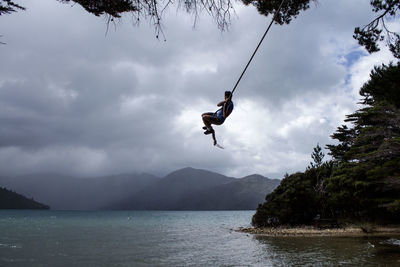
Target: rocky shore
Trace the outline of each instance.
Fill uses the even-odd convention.
[[[291,236],[305,236],[309,237],[314,236],[338,236],[347,237],[370,236],[400,236],[400,226],[375,226],[371,227],[355,226],[347,226],[342,228],[338,228],[320,229],[313,226],[287,227],[278,227],[256,228],[240,228],[236,231],[257,235],[264,236],[280,237]]]

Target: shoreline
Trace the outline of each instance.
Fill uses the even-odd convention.
[[[288,226],[275,227],[253,228],[254,227],[246,228],[242,227],[236,230],[240,232],[251,234],[258,236],[275,237],[325,237],[329,236],[334,237],[381,237],[394,236],[400,236],[400,225],[395,225],[393,226],[375,226],[367,231],[363,230],[360,226],[348,226],[340,228],[331,228],[323,229],[317,228],[313,226],[309,226],[287,227]]]

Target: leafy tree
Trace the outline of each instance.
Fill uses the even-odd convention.
[[[149,17],[152,23],[154,23],[157,33],[157,39],[159,34],[161,31],[161,15],[162,11],[160,11],[156,1],[140,0],[141,1],[125,0],[105,0],[101,1],[93,0],[57,0],[63,3],[70,3],[72,2],[77,3],[83,7],[86,11],[95,15],[96,16],[100,16],[104,15],[106,17],[107,25],[107,31],[110,23],[117,19],[121,18],[123,13],[130,13],[134,16],[136,23],[139,23],[141,16]]]
[[[331,177],[327,180],[328,202],[336,211],[338,216],[347,216],[377,220],[392,220],[396,216],[400,218],[399,214],[392,213],[398,209],[400,190],[398,185],[400,181],[400,66],[400,62],[396,65],[383,65],[374,69],[371,73],[370,79],[360,90],[360,95],[364,97],[361,102],[365,107],[347,116],[347,121],[353,124],[352,129],[341,127],[332,137],[338,140],[340,144],[327,146],[338,164]]]
[[[354,143],[354,140],[356,136],[356,132],[354,128],[350,128],[349,129],[347,125],[343,125],[339,127],[338,126],[337,132],[332,135],[331,136],[332,139],[336,139],[340,142],[339,143],[338,145],[329,145],[325,146],[331,151],[328,154],[332,156],[337,162],[348,162],[349,160],[346,154]]]
[[[282,5],[280,12],[276,15],[276,22],[279,24],[285,24],[283,23],[289,24],[292,20],[298,16],[300,12],[310,8],[310,2],[316,2],[316,0],[285,0]],[[252,5],[256,7],[260,14],[267,16],[275,14],[281,4],[282,0],[241,0],[246,5]]]
[[[389,21],[396,18],[400,8],[400,0],[371,0],[372,11],[378,14],[376,18],[364,26],[355,28],[353,37],[358,41],[360,45],[365,47],[368,52],[371,53],[379,51],[379,42],[384,41],[385,40],[391,51],[396,58],[400,58],[400,37],[399,33],[393,31],[388,28],[387,23]],[[290,23],[292,19],[297,17],[301,11],[307,10],[310,6],[310,2],[316,2],[316,0],[286,0],[283,5],[281,10],[276,18],[276,22],[280,24],[286,23]],[[259,13],[267,16],[275,13],[281,2],[280,0],[242,0],[245,5],[252,5],[256,7]]]
[[[311,177],[303,173],[296,173],[282,180],[280,185],[270,194],[266,196],[266,201],[264,204],[260,204],[255,215],[252,217],[252,225],[259,227],[266,226],[280,225],[285,224],[294,225],[308,223],[314,218],[317,207],[317,203],[313,189],[313,182]]]
[[[331,175],[333,166],[332,162],[321,162],[324,156],[321,148],[318,144],[311,156],[315,162],[303,173],[299,172],[291,175],[286,175],[277,188],[270,194],[266,196],[266,202],[258,206],[256,214],[252,217],[252,224],[257,227],[279,225],[285,224],[290,225],[308,224],[313,222],[313,220],[318,213],[324,217],[327,215],[327,200],[325,191],[324,180]]]
[[[378,103],[382,102],[386,102],[390,104],[395,106],[396,108],[400,108],[400,96],[399,92],[400,80],[399,70],[400,68],[399,64],[395,65],[391,64],[389,66],[383,65],[380,67],[374,67],[370,75],[370,80],[361,87],[360,91],[360,95],[363,97],[362,104],[371,106]]]
[[[395,65],[383,65],[380,67],[375,67],[370,76],[370,80],[360,88],[360,95],[364,97],[360,102],[366,106],[352,114],[348,115],[346,121],[353,123],[353,129],[346,126],[339,127],[337,132],[331,136],[339,141],[339,145],[328,145],[332,155],[338,162],[362,162],[374,160],[380,161],[385,160],[390,160],[400,156],[398,139],[400,135],[400,62]]]
[[[307,168],[307,172],[312,176],[315,177],[314,180],[315,182],[313,186],[315,193],[320,205],[319,211],[319,215],[322,215],[323,218],[327,216],[327,204],[326,185],[325,181],[327,177],[331,174],[333,166],[333,162],[331,161],[323,163],[324,154],[321,147],[317,143],[317,146],[313,150],[311,157],[313,160]],[[328,174],[327,172],[328,169]]]
[[[323,152],[322,153],[322,148],[321,148],[318,143],[317,146],[313,149],[313,153],[311,155],[313,162],[310,162],[308,169],[317,168],[321,166],[322,165],[324,156],[325,156]]]
[[[397,13],[400,8],[400,0],[371,0],[371,4],[373,8],[373,12],[379,13],[378,17],[366,25],[362,27],[356,27],[354,33],[354,38],[358,41],[360,45],[364,46],[369,53],[376,52],[380,50],[378,42],[386,40],[390,50],[396,58],[400,58],[400,35],[397,33],[390,30],[387,26],[387,21],[391,18],[395,18]]]
[[[25,10],[25,8],[10,0],[0,0],[0,15],[5,14],[9,14],[18,10]]]
[[[135,1],[131,0],[56,0],[65,3],[77,3],[89,12],[97,16],[105,15],[107,19],[107,26],[117,18],[120,18],[123,13],[127,12],[131,13],[137,23],[143,18],[148,20],[154,24],[157,36],[162,33],[161,23],[164,11],[172,4],[176,4],[185,11],[194,15],[196,24],[197,17],[200,12],[204,11],[211,15],[215,21],[218,27],[222,30],[226,29],[230,24],[231,12],[233,12],[233,0],[223,0],[219,1],[211,0],[179,0],[175,1],[139,0]],[[385,40],[389,47],[395,57],[400,58],[400,38],[399,34],[390,30],[387,26],[387,21],[395,18],[400,7],[400,0],[371,0],[372,11],[379,14],[373,21],[362,27],[355,28],[353,37],[358,40],[359,44],[365,47],[369,53],[379,51],[379,42]],[[288,24],[303,11],[309,9],[312,2],[316,3],[318,0],[285,0],[280,11],[275,18],[276,23],[281,24]],[[240,0],[246,5],[251,5],[256,7],[260,14],[267,16],[271,14],[275,14],[282,2],[281,0]],[[0,0],[0,14],[13,12],[19,9],[25,9],[11,0]]]
[[[56,0],[62,3],[67,4],[76,3],[82,6],[86,11],[95,15],[96,16],[105,16],[107,23],[107,27],[117,19],[121,18],[122,14],[127,13],[132,15],[134,23],[139,24],[142,19],[149,20],[154,26],[157,39],[161,33],[163,36],[162,23],[163,13],[167,10],[169,6],[175,3],[175,1],[139,0],[104,0],[100,1],[96,0]],[[209,0],[205,1],[201,0],[177,0],[178,7],[195,16],[195,23],[200,12],[204,11],[211,15],[219,28],[222,30],[226,29],[230,22],[230,18],[233,7],[233,0],[220,0],[222,1]],[[25,8],[9,0],[0,0],[0,15],[3,13],[9,13],[25,9]]]
[[[141,0],[134,1],[132,0],[105,0],[101,1],[95,0],[57,0],[63,3],[68,3],[72,2],[80,4],[85,10],[97,16],[104,15],[107,21],[107,27],[117,19],[121,17],[123,13],[127,12],[131,14],[135,23],[139,24],[142,19],[148,20],[154,25],[155,29],[156,37],[159,38],[160,34],[164,36],[162,28],[162,22],[163,14],[174,1]],[[220,29],[225,30],[228,26],[230,22],[230,18],[233,7],[233,0],[225,0],[219,1],[211,0],[207,1],[199,0],[178,0],[178,7],[193,15],[195,19],[193,23],[196,23],[199,14],[204,11],[211,15]]]
[[[296,173],[285,177],[277,188],[270,194],[266,196],[266,202],[260,205],[252,219],[252,225],[257,226],[266,226],[286,224],[290,225],[311,223],[315,215],[319,214],[323,217],[342,219],[352,221],[356,220],[371,221],[382,223],[400,223],[400,103],[399,99],[400,91],[400,63],[376,67],[371,73],[370,80],[361,87],[360,93],[364,107],[347,116],[349,126],[341,125],[332,137],[338,141],[338,145],[327,145],[334,160],[322,163],[323,155],[321,148],[317,145],[312,154],[313,161],[304,173]]]
[[[368,155],[368,151],[374,151],[370,156],[384,155],[381,153],[386,153],[386,157],[389,155],[394,155],[392,150],[397,148],[394,137],[398,134],[399,117],[397,112],[400,107],[400,101],[399,90],[400,78],[399,65],[395,66],[391,65],[387,66],[383,65],[382,67],[375,67],[371,74],[369,82],[363,85],[360,90],[360,94],[363,98],[360,103],[368,106],[346,116],[346,122],[354,123],[354,127],[350,128],[346,125],[342,125],[331,137],[339,141],[339,145],[326,145],[330,150],[330,154],[339,162],[346,162],[363,160]],[[378,146],[382,146],[380,150],[378,154]],[[383,149],[390,147],[391,150]]]

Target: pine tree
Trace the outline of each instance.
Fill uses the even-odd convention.
[[[380,50],[379,46],[379,42],[386,40],[388,46],[393,55],[397,58],[400,58],[400,36],[398,33],[391,31],[388,27],[387,20],[390,20],[392,18],[396,18],[398,12],[400,8],[400,0],[371,0],[370,2],[373,8],[373,12],[380,14],[376,18],[366,25],[362,27],[357,27],[355,28],[353,37],[358,41],[360,45],[364,46],[369,53],[376,52]]]
[[[322,153],[322,148],[321,148],[318,143],[317,146],[313,149],[313,153],[311,155],[312,160],[313,158],[313,162],[310,162],[308,169],[317,168],[321,166],[322,165],[324,156],[325,156],[323,152]]]
[[[372,219],[386,219],[390,220],[398,216],[394,212],[400,208],[400,189],[398,185],[400,181],[400,103],[399,99],[400,91],[400,62],[396,65],[383,65],[374,69],[371,73],[371,79],[361,88],[360,95],[364,97],[361,102],[366,106],[347,116],[346,122],[352,123],[352,128],[339,127],[337,132],[332,137],[339,141],[339,145],[329,145],[330,153],[335,159],[339,163],[332,176],[328,180],[327,190],[329,194],[330,203],[336,211],[357,217],[362,216]]]
[[[339,127],[338,126],[337,132],[332,135],[331,136],[332,139],[335,139],[339,141],[339,145],[329,145],[325,146],[331,151],[327,154],[331,155],[336,162],[348,162],[349,158],[346,155],[350,148],[354,143],[354,140],[356,136],[356,132],[354,128],[350,128],[349,129],[347,125],[343,125]]]

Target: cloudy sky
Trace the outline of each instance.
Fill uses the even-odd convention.
[[[374,17],[368,0],[321,0],[287,26],[274,25],[265,40],[234,95],[235,110],[223,125],[215,127],[218,141],[225,149],[213,147],[211,136],[203,136],[201,113],[216,110],[216,103],[222,100],[224,91],[232,89],[271,18],[259,15],[254,7],[245,7],[238,2],[228,31],[221,32],[211,17],[202,13],[193,28],[193,17],[172,7],[164,15],[163,26],[166,42],[155,38],[154,28],[145,20],[138,26],[133,26],[131,16],[125,16],[107,31],[105,19],[85,12],[80,5],[66,5],[54,0],[21,1],[28,10],[0,17],[0,41],[8,43],[0,46],[0,175],[15,175],[43,172],[54,172],[71,175],[90,176],[132,172],[145,172],[163,176],[174,170],[188,166],[205,169],[236,177],[257,173],[273,178],[281,178],[287,172],[303,171],[309,163],[312,150],[318,143],[322,146],[333,142],[329,137],[343,122],[345,115],[357,110],[358,91],[374,65],[394,60],[386,49],[369,56],[352,37],[354,27],[366,24]],[[400,22],[395,20],[390,26],[398,31]]]

